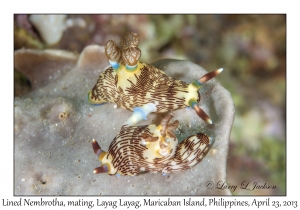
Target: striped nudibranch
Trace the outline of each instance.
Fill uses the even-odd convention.
[[[133,111],[135,107],[140,107],[149,103],[153,103],[157,105],[156,113],[164,113],[173,110],[184,108],[188,106],[192,107],[196,112],[198,116],[208,123],[212,124],[210,117],[199,107],[200,95],[198,91],[205,82],[213,78],[222,72],[222,68],[208,73],[199,79],[195,80],[190,84],[169,77],[161,70],[151,65],[139,61],[141,54],[141,50],[137,47],[139,42],[139,36],[132,32],[126,35],[121,41],[121,48],[118,47],[114,41],[108,41],[105,48],[105,53],[109,60],[111,66],[102,73],[99,77],[96,84],[88,94],[88,99],[91,104],[101,104],[107,102],[114,102],[120,107]]]
[[[96,140],[93,140],[92,144],[94,152],[98,157],[101,163],[101,166],[94,169],[94,173],[107,173],[111,175],[117,174],[134,176],[139,173],[148,171],[154,173],[158,172],[164,174],[186,170],[201,161],[208,151],[212,144],[212,139],[206,135],[201,133],[198,133],[189,137],[178,144],[178,140],[172,130],[176,129],[179,123],[177,120],[171,123],[169,122],[173,116],[167,115],[161,122],[160,126],[153,125],[135,126],[123,125],[120,132],[113,140],[109,147],[108,152],[104,152],[100,147]]]

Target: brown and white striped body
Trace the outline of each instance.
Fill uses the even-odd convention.
[[[109,40],[106,45],[105,52],[111,65],[111,66],[100,75],[96,84],[88,94],[88,99],[91,104],[102,104],[106,102],[115,102],[118,106],[132,111],[136,107],[140,107],[149,103],[157,105],[156,113],[163,113],[174,110],[184,108],[188,106],[192,107],[196,112],[198,116],[211,125],[212,121],[206,113],[199,107],[200,95],[198,91],[204,83],[221,73],[223,69],[219,69],[209,73],[189,84],[169,77],[162,71],[149,64],[138,61],[141,55],[141,50],[137,47],[139,43],[139,38],[137,34],[130,32],[121,41],[121,48],[118,47],[114,41]]]
[[[123,125],[119,134],[114,138],[108,149],[108,152],[103,152],[97,142],[94,139],[93,144],[94,150],[102,164],[101,169],[95,169],[95,173],[107,172],[112,175],[115,174],[129,175],[133,176],[146,171],[154,173],[160,172],[164,174],[183,171],[193,166],[202,160],[212,144],[212,142],[210,138],[204,134],[200,133],[191,136],[179,143],[175,135],[169,130],[166,132],[162,132],[163,128],[163,125],[133,126]]]
[[[99,77],[97,83],[92,90],[89,99],[95,103],[114,102],[120,107],[133,111],[134,108],[143,106],[144,104],[153,103],[157,105],[157,113],[162,113],[177,109],[185,108],[187,103],[186,99],[188,94],[188,84],[182,81],[173,79],[169,77],[162,71],[149,64],[140,63],[140,71],[133,73],[128,73],[122,77],[122,76],[111,67],[106,70]],[[200,101],[200,95],[196,90],[196,96]]]

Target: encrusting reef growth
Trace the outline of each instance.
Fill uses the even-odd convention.
[[[121,40],[121,48],[118,47],[114,41],[110,40],[106,43],[105,52],[111,66],[102,73],[93,89],[88,94],[88,99],[93,105],[102,104],[106,102],[114,102],[120,107],[134,111],[133,115],[126,121],[119,134],[115,137],[110,146],[108,152],[104,152],[100,147],[96,140],[92,141],[94,151],[101,161],[102,165],[94,170],[94,173],[103,173],[129,175],[136,175],[141,172],[148,171],[156,173],[159,172],[164,174],[186,170],[201,161],[207,152],[212,144],[213,140],[203,133],[197,133],[188,137],[178,145],[178,140],[172,130],[177,129],[179,122],[175,120],[172,124],[168,124],[170,120],[173,116],[169,115],[164,118],[159,126],[152,125],[146,126],[133,126],[141,120],[146,119],[149,113],[164,113],[189,106],[195,110],[198,116],[211,125],[212,121],[206,113],[199,107],[200,95],[198,91],[204,83],[221,73],[223,68],[206,74],[199,79],[195,80],[190,84],[169,77],[164,72],[149,64],[140,62],[141,51],[138,47],[139,41],[139,36],[132,32],[125,35]]]
[[[15,158],[14,189],[15,195],[123,195],[225,195],[231,193],[227,190],[215,188],[209,189],[205,186],[209,182],[226,181],[226,161],[229,137],[234,116],[234,106],[230,93],[212,78],[222,71],[218,70],[212,74],[207,72],[199,66],[189,61],[171,60],[161,60],[151,64],[152,68],[160,69],[161,76],[146,77],[152,81],[139,80],[137,70],[149,64],[136,61],[140,54],[136,44],[132,45],[124,41],[119,55],[111,54],[109,50],[114,44],[110,41],[107,48],[95,45],[87,46],[79,56],[69,52],[56,50],[31,50],[23,49],[15,51],[15,68],[26,75],[33,85],[34,90],[25,96],[15,98],[14,110],[15,116]],[[160,103],[159,98],[141,103],[142,100],[152,98],[149,90],[141,97],[135,97],[134,87],[130,96],[117,96],[115,92],[126,92],[128,83],[135,85],[137,81],[144,84],[143,90],[151,89],[150,84],[157,85],[156,96],[166,94],[166,98],[176,92],[177,84],[188,89],[195,85],[196,92],[192,94],[195,101],[183,95],[175,95],[184,105],[176,107],[175,103]],[[102,76],[106,74],[110,81],[114,75],[117,90],[111,92],[116,100],[111,103],[104,103],[100,106],[94,106],[87,101],[86,96],[89,91],[88,100],[94,104],[111,101],[98,97],[101,89],[97,85],[89,92]],[[138,160],[127,158],[127,160],[137,161],[142,167],[137,168],[133,165],[120,167],[123,162],[118,162],[126,149],[118,146],[124,135],[130,135],[133,140],[128,140],[127,144],[131,153],[140,155]],[[113,174],[135,175],[142,171],[159,172],[165,175],[146,173],[141,173],[137,176],[120,176],[94,175],[93,170],[98,162],[94,157],[91,143],[100,160],[105,164],[103,157],[110,158],[108,154],[114,154],[112,165],[101,166],[94,172],[106,172]],[[160,78],[164,81],[172,77],[171,88],[156,82],[155,79]],[[142,150],[130,150],[135,145]],[[112,89],[108,89],[104,96],[107,97]],[[138,103],[131,108],[126,105]],[[166,90],[158,94],[157,89]],[[201,89],[196,89],[196,85],[201,85]],[[109,69],[110,74],[103,73]],[[144,163],[147,158],[152,161]],[[186,162],[181,157],[187,157]],[[206,83],[202,87],[203,79]],[[108,55],[110,63],[106,60]]]

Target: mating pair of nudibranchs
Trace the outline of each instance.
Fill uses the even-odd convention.
[[[178,144],[178,140],[172,130],[176,129],[179,123],[177,120],[170,124],[171,116],[169,115],[163,119],[159,126],[152,125],[144,126],[133,126],[142,119],[147,119],[148,113],[165,113],[174,110],[184,108],[189,106],[195,110],[198,116],[211,125],[212,122],[208,115],[199,107],[200,95],[198,91],[204,83],[221,73],[223,69],[219,69],[209,73],[189,84],[169,77],[162,71],[149,64],[138,61],[142,53],[138,47],[139,42],[139,38],[137,34],[130,32],[121,41],[121,48],[118,47],[114,41],[108,41],[105,48],[105,52],[110,62],[111,66],[100,75],[96,84],[92,90],[88,92],[88,99],[91,104],[102,104],[108,102],[115,102],[118,106],[135,112],[133,114],[122,127],[120,132],[114,139],[109,147],[108,152],[103,151],[95,140],[92,141],[94,151],[102,163],[102,165],[94,170],[94,173],[101,173],[106,172],[110,174],[135,175],[144,171],[167,173],[182,171],[194,165],[202,160],[212,143],[209,137],[204,134],[199,133],[191,136]]]

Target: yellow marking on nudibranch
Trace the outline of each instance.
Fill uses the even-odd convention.
[[[102,162],[103,158],[108,154],[106,152],[102,152],[99,156],[100,157],[98,157],[101,162]]]
[[[118,77],[118,81],[117,86],[123,89],[124,90],[128,87],[133,83],[135,84],[136,82],[136,77],[140,77],[139,76],[141,72],[141,71],[138,70],[142,68],[146,65],[143,63],[138,63],[138,67],[133,71],[131,71],[129,72],[126,68],[126,66],[121,65],[119,69],[116,73],[117,77]]]
[[[99,77],[97,82],[93,89],[88,94],[88,101],[93,104],[101,104],[105,102],[115,102],[118,106],[132,111],[136,107],[141,107],[146,104],[153,103],[157,104],[157,109],[154,113],[164,113],[173,110],[184,108],[191,105],[189,103],[192,99],[197,102],[192,107],[196,112],[198,116],[208,123],[212,124],[212,122],[208,115],[199,107],[200,95],[198,91],[204,83],[221,73],[223,69],[219,69],[215,71],[207,73],[201,78],[194,81],[190,84],[168,77],[162,70],[158,69],[151,65],[138,61],[141,55],[141,51],[138,47],[139,41],[138,35],[134,33],[128,33],[121,41],[121,47],[117,46],[114,41],[108,41],[106,45],[105,52],[112,67],[110,67],[103,72]]]
[[[106,154],[101,158],[102,165],[94,170],[95,173],[101,173],[106,172],[111,175],[115,174],[128,175],[134,176],[141,172],[145,171],[165,173],[171,173],[185,170],[200,162],[207,152],[211,145],[209,137],[203,134],[199,133],[189,137],[180,143],[178,144],[177,138],[172,138],[168,136],[173,134],[170,129],[174,130],[178,124],[177,122],[169,123],[172,116],[167,116],[162,121],[161,125],[133,126],[123,125],[119,134],[115,137],[110,146],[107,153],[103,152],[98,144],[94,139],[92,142],[95,154],[99,155]],[[158,138],[157,140],[146,142],[146,145],[142,144],[144,138],[149,137]],[[160,132],[165,129],[165,132]]]
[[[191,84],[188,87],[188,93],[190,94],[186,94],[185,99],[185,104],[186,106],[190,106],[189,101],[191,100],[195,100],[198,104],[198,89],[194,86]]]
[[[102,173],[130,175],[133,176],[142,171],[169,173],[186,170],[202,160],[211,145],[209,137],[204,134],[199,133],[191,136],[178,144],[178,140],[173,132],[180,123],[176,121],[169,123],[172,116],[167,116],[162,120],[161,125],[133,126],[152,112],[159,113],[163,113],[189,106],[195,110],[198,116],[208,123],[213,123],[208,115],[199,107],[200,95],[198,91],[204,83],[221,73],[222,69],[217,70],[206,74],[199,79],[194,81],[190,84],[168,77],[162,70],[158,69],[151,65],[138,61],[141,55],[141,51],[138,47],[139,41],[138,35],[134,33],[128,33],[121,41],[121,47],[118,47],[114,41],[108,41],[106,45],[105,52],[111,66],[100,75],[96,84],[92,90],[88,92],[88,101],[93,104],[102,104],[106,102],[114,102],[119,107],[134,111],[133,115],[128,119],[122,127],[120,132],[113,140],[107,152],[102,151],[97,142],[93,140],[92,144],[95,153],[103,164],[94,170],[94,173]]]

